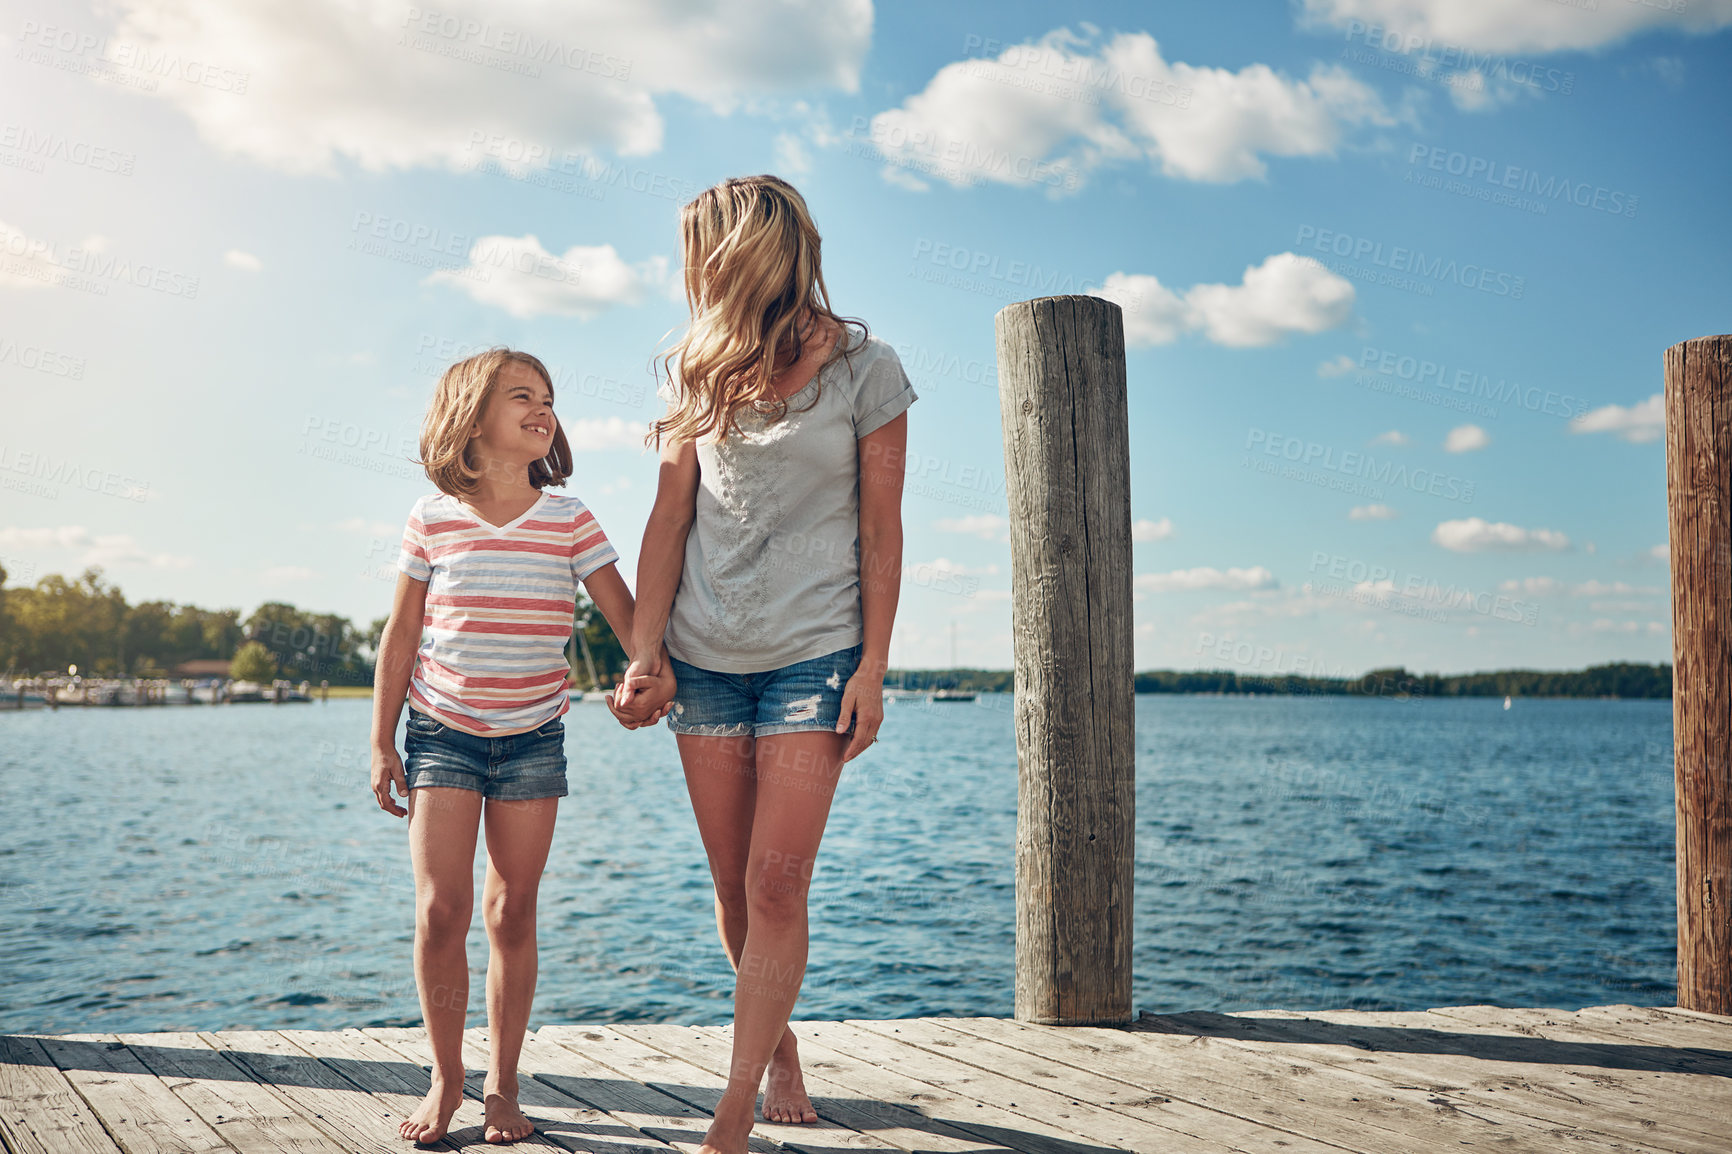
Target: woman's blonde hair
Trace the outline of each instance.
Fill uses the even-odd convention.
[[[465,453],[472,427],[480,420],[502,370],[511,362],[524,365],[536,372],[553,392],[551,377],[543,362],[531,354],[499,346],[453,364],[441,376],[424,419],[419,443],[420,461],[429,479],[440,491],[452,496],[472,495],[486,470],[470,463]],[[562,428],[556,420],[550,450],[546,456],[528,464],[528,481],[532,486],[563,485],[572,473],[572,453]]]
[[[821,239],[803,198],[790,184],[771,174],[728,179],[702,192],[682,208],[681,221],[685,293],[692,320],[684,336],[658,360],[671,380],[677,377],[675,401],[667,415],[652,422],[645,442],[660,446],[662,437],[695,441],[714,433],[718,440],[738,428],[737,412],[747,404],[780,420],[789,407],[771,385],[772,375],[799,360],[804,350],[800,322],[826,318],[837,326],[838,338],[828,361],[852,351],[848,326],[867,332],[865,323],[832,312],[821,271]]]

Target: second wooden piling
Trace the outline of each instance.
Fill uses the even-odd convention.
[[[1017,845],[1016,1017],[1027,1021],[1060,1024],[1120,1023],[1131,1019],[1132,894],[1134,859],[1134,698],[1128,420],[1122,313],[1117,304],[1090,295],[1044,298],[1005,307],[995,318],[1012,564],[1012,605],[1019,782]]]

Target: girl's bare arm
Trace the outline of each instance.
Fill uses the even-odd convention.
[[[851,716],[855,719],[855,734],[843,757],[846,762],[872,743],[883,718],[882,686],[888,667],[891,633],[899,599],[903,544],[901,502],[905,473],[907,418],[905,413],[858,440],[859,478],[859,562],[863,638],[860,664],[845,693],[838,728],[845,730]]]
[[[391,788],[394,784],[399,794],[407,798],[406,780],[395,742],[396,729],[407,694],[421,637],[428,584],[399,572],[389,616],[376,657],[372,728],[371,787],[382,810],[403,817],[408,811],[391,799]]]

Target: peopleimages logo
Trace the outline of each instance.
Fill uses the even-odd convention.
[[[1346,268],[1362,267],[1367,263],[1376,268],[1425,281],[1448,283],[1498,296],[1521,299],[1525,291],[1525,277],[1474,263],[1459,263],[1455,259],[1438,256],[1429,257],[1422,250],[1397,245],[1387,246],[1381,241],[1302,224],[1298,230],[1296,245],[1302,248],[1308,245],[1316,252],[1343,258],[1354,263]],[[1324,260],[1331,271],[1345,272]]]
[[[1542,174],[1534,170],[1437,146],[1415,143],[1410,146],[1409,165],[1488,185],[1483,191],[1476,186],[1471,190],[1482,199],[1508,190],[1546,201],[1563,201],[1576,206],[1615,215],[1632,217],[1636,215],[1639,198],[1625,192],[1586,182]],[[1410,170],[1408,180],[1415,179]]]

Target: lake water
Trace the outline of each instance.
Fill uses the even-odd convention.
[[[1478,1002],[1570,1008],[1615,1002],[1670,1004],[1674,999],[1674,820],[1670,702],[1435,700],[1139,696],[1135,996],[1137,1009],[1412,1008]],[[414,915],[403,823],[378,811],[367,789],[368,702],[0,713],[0,1033],[410,1025],[420,1019],[409,964]],[[879,745],[846,768],[813,884],[811,965],[796,1016],[821,1019],[1013,1012],[1016,758],[1008,695],[982,695],[976,703],[891,703]],[[563,800],[541,902],[541,975],[533,1021],[728,1021],[732,979],[715,937],[709,880],[669,731],[623,731],[600,706],[577,706],[567,718],[572,796]],[[480,1023],[485,943],[478,921],[470,943],[473,1018]]]

